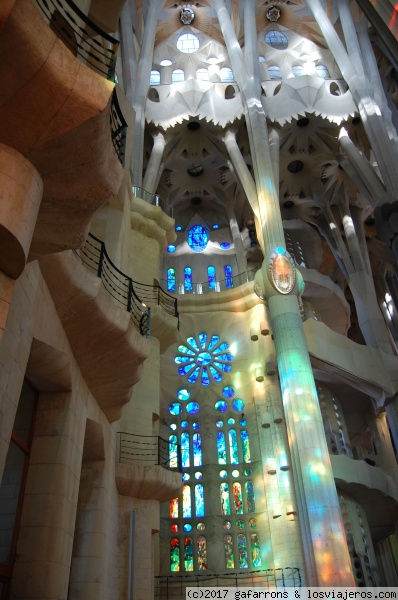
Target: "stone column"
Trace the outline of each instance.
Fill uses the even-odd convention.
[[[238,269],[238,273],[244,273],[247,269],[247,262],[245,256],[245,251],[241,235],[238,224],[236,220],[235,213],[233,208],[232,203],[227,200],[225,204],[231,232],[235,248]]]
[[[159,179],[159,173],[164,150],[166,143],[165,139],[162,133],[159,131],[153,135],[154,141],[152,151],[145,174],[143,182],[143,189],[152,194],[156,193],[157,184]]]
[[[369,415],[368,421],[371,431],[373,440],[375,444],[378,457],[380,461],[380,467],[389,475],[398,483],[398,467],[397,462],[392,445],[390,435],[388,428],[386,412],[383,411],[376,417]]]

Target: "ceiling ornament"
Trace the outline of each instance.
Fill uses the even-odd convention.
[[[266,13],[266,18],[271,22],[277,22],[281,16],[281,12],[279,8],[273,5],[272,5],[267,8]]]
[[[180,15],[180,21],[185,25],[190,25],[193,21],[195,17],[195,14],[193,10],[189,8],[186,7],[181,10]]]

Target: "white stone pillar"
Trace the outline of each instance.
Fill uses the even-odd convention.
[[[232,204],[232,203],[227,200],[225,203],[228,218],[235,249],[238,269],[238,274],[244,273],[247,269],[247,262],[245,256],[245,251],[241,235]]]
[[[145,174],[143,182],[143,188],[148,192],[155,195],[159,176],[159,172],[166,142],[163,134],[159,131],[154,134],[154,141],[151,154]]]

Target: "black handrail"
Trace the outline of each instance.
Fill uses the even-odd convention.
[[[173,218],[173,208],[162,200],[158,194],[153,194],[145,190],[141,187],[133,185],[132,187],[132,191],[135,196],[154,206],[158,206],[162,209],[164,213]]]
[[[97,72],[114,83],[117,52],[120,42],[109,34],[103,31],[82,12],[72,0],[35,0],[38,6],[56,34],[72,52],[80,57]],[[105,42],[109,47],[105,48]],[[80,20],[84,25],[79,24]]]
[[[100,277],[105,288],[117,302],[131,314],[131,318],[134,324],[142,336],[150,337],[150,309],[141,300],[135,291],[132,279],[126,275],[116,267],[109,257],[106,250],[105,244],[100,240],[90,233],[85,244],[77,253],[83,263],[99,277]]]
[[[159,436],[146,436],[122,432],[118,432],[119,450],[118,458],[119,462],[130,463],[134,463],[146,466],[159,465],[166,469],[178,472],[182,471],[181,454],[181,449],[179,444],[175,445],[176,453],[174,459],[170,457],[169,446],[169,442]]]
[[[124,118],[117,97],[116,89],[114,89],[112,94],[110,118],[111,134],[111,139],[120,162],[124,167],[125,157],[126,140],[127,128],[127,123]]]

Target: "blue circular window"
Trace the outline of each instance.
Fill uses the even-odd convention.
[[[176,248],[177,247],[173,244],[167,246],[167,252],[171,253],[175,252]]]
[[[288,38],[281,32],[277,30],[271,30],[266,33],[265,38],[265,42],[273,48],[275,49],[282,50],[286,49],[288,46]]]
[[[177,415],[181,413],[182,412],[182,408],[181,404],[177,403],[172,403],[169,407],[169,412],[173,415]]]
[[[215,410],[223,413],[227,411],[228,407],[228,403],[222,400],[220,400],[215,403]]]
[[[186,532],[190,532],[192,529],[192,525],[189,523],[187,523],[183,525],[183,530]]]
[[[231,386],[225,386],[222,391],[223,396],[226,398],[232,398],[234,395],[234,388]]]
[[[230,243],[226,242],[222,242],[220,245],[221,248],[224,249],[229,249],[230,247]]]
[[[199,225],[194,225],[190,230],[188,234],[188,243],[190,247],[193,251],[198,253],[204,251],[208,243],[208,235],[206,231],[203,227]]]
[[[235,411],[240,412],[242,411],[245,405],[245,402],[241,399],[237,399],[232,402],[232,407]]]
[[[189,424],[188,425],[188,421],[182,421],[181,423],[181,427],[184,428],[188,428]]]
[[[177,392],[177,396],[178,400],[183,401],[185,401],[189,399],[190,397],[190,392],[186,389],[181,389]]]
[[[200,429],[200,423],[196,422],[194,422],[192,423],[192,427],[195,431],[196,430]]]
[[[198,413],[199,409],[199,404],[195,402],[189,402],[186,407],[187,412],[190,414],[194,414]]]

